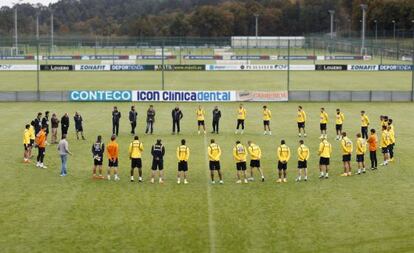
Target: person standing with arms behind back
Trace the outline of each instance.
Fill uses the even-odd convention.
[[[320,142],[318,153],[320,157],[319,164],[320,174],[319,178],[322,179],[324,178],[327,179],[329,178],[328,174],[329,170],[330,159],[332,152],[332,148],[331,144],[327,141],[326,137],[322,137],[321,140],[321,144]]]
[[[59,125],[60,122],[55,113],[52,114],[51,122],[52,132],[51,143],[53,144],[57,144],[57,132]]]
[[[62,116],[61,121],[61,133],[63,138],[63,135],[66,135],[66,137],[68,132],[69,126],[69,117],[68,113],[66,113]]]
[[[164,167],[163,158],[165,154],[165,147],[161,144],[161,139],[157,139],[156,144],[153,145],[151,149],[151,153],[153,157],[152,166],[151,171],[152,169],[151,179],[151,183],[154,183],[154,179],[157,169],[159,172],[159,183],[162,184],[163,182],[163,171]]]
[[[262,153],[260,147],[251,141],[248,141],[248,152],[250,156],[251,159],[250,164],[250,178],[247,179],[250,181],[254,181],[253,170],[256,168],[259,172],[261,175],[261,181],[264,182],[265,180],[263,172],[261,168],[260,160],[262,155]]]
[[[91,149],[94,161],[93,172],[93,178],[103,179],[102,170],[103,158],[105,149],[105,145],[106,144],[102,143],[102,138],[100,134],[97,138],[96,142],[93,144]],[[97,168],[99,171],[99,176],[98,178],[96,174]]]
[[[42,113],[40,112],[38,112],[37,116],[34,120],[35,135],[37,135],[41,129],[42,127]]]
[[[152,133],[153,135],[153,127],[155,120],[155,111],[153,107],[153,105],[150,105],[147,111],[146,126],[145,134],[146,133],[147,135],[149,131],[151,135]]]
[[[214,171],[217,171],[219,178],[219,183],[222,184],[224,183],[222,177],[220,162],[221,153],[221,149],[219,145],[215,143],[215,139],[211,139],[210,141],[210,145],[208,147],[209,168],[210,169],[211,183],[215,185],[214,175]]]
[[[186,145],[185,146],[186,142],[183,138],[181,141],[181,145],[178,147],[176,152],[178,161],[178,169],[177,180],[177,184],[180,184],[181,182],[181,178],[182,176],[184,180],[184,184],[188,184],[187,177],[188,165],[188,161],[190,154],[190,150]]]
[[[172,114],[172,119],[173,123],[172,132],[173,136],[176,132],[177,129],[177,134],[181,133],[180,132],[180,122],[183,117],[183,113],[182,112],[177,105],[172,111],[171,116]]]
[[[377,163],[378,165],[377,156],[377,148],[378,142],[376,133],[375,129],[371,129],[370,132],[370,136],[367,141],[369,145],[370,156],[371,166],[371,170],[373,170],[377,169]]]
[[[309,149],[308,147],[304,145],[304,141],[300,139],[299,144],[300,145],[297,151],[298,155],[298,177],[296,178],[296,182],[300,182],[302,178],[302,170],[304,173],[304,181],[307,181],[307,162],[309,159],[310,154]]]
[[[119,151],[119,147],[117,143],[116,142],[116,135],[113,135],[112,134],[110,143],[107,146],[108,164],[107,179],[110,180],[111,180],[111,171],[113,168],[114,172],[114,180],[116,181],[120,180],[119,176],[118,175],[118,166],[119,160],[118,162]]]
[[[130,173],[131,177],[130,181],[134,183],[134,171],[136,167],[138,169],[139,179],[138,177],[138,182],[142,182],[143,181],[142,176],[142,158],[141,160],[142,153],[144,149],[142,142],[139,141],[139,137],[135,136],[133,141],[130,143],[129,148],[129,157],[131,160],[131,169]]]
[[[278,148],[277,150],[278,164],[278,171],[279,177],[277,181],[279,183],[283,182],[286,183],[287,183],[287,172],[286,174],[287,166],[288,162],[291,156],[290,150],[288,146],[286,145],[285,140],[281,140],[281,144]]]
[[[68,143],[66,139],[66,135],[63,135],[62,138],[59,143],[57,148],[61,159],[61,172],[60,176],[64,177],[65,176],[67,175],[67,156],[73,154],[69,151],[69,147]]]
[[[121,116],[121,112],[119,112],[117,106],[115,106],[113,107],[112,116],[112,134],[118,136],[119,132],[119,124]]]
[[[307,120],[305,111],[303,110],[302,106],[298,106],[297,121],[298,129],[298,133],[299,137],[302,137],[302,131],[304,137],[308,137],[307,136],[305,128],[305,124],[306,120]]]
[[[213,117],[212,125],[213,129],[212,133],[214,133],[218,134],[219,132],[219,123],[221,116],[221,112],[218,108],[218,106],[215,106],[214,110],[212,112],[213,116],[212,119]]]
[[[77,138],[79,141],[79,133],[81,134],[82,140],[85,140],[85,138],[83,134],[83,119],[81,115],[77,112],[75,112],[74,120],[75,124],[75,129]]]
[[[131,106],[131,109],[129,113],[129,119],[131,126],[131,134],[135,135],[135,129],[137,125],[137,115],[138,115],[136,111],[135,110],[135,106]]]

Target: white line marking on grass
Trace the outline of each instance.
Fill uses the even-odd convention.
[[[207,183],[207,191],[208,211],[208,221],[209,231],[210,251],[211,253],[215,253],[216,251],[216,240],[215,223],[213,215],[213,210],[214,208],[212,200],[211,191],[211,187],[208,182],[210,181],[208,180]],[[208,178],[210,178],[209,169],[209,161],[207,151],[207,138],[204,134],[204,145],[205,157],[205,161],[207,168],[207,170]]]

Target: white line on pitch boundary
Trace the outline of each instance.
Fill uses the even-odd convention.
[[[208,219],[209,233],[210,249],[210,253],[215,253],[216,251],[216,240],[215,223],[213,213],[214,206],[213,205],[211,193],[211,187],[208,182],[207,185],[207,191],[208,211]],[[204,136],[204,145],[205,161],[207,168],[208,179],[209,177],[210,179],[209,170],[209,161],[207,153],[207,138],[205,134]],[[209,182],[209,181],[210,180],[206,181]]]

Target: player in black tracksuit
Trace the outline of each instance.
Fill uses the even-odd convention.
[[[69,127],[69,118],[68,113],[65,113],[63,117],[62,115],[61,122],[61,130],[62,136],[65,135],[67,135]]]
[[[135,130],[137,123],[137,115],[138,115],[136,111],[135,110],[135,106],[131,106],[131,109],[129,113],[129,119],[131,126],[131,134],[135,134]]]
[[[180,133],[180,121],[183,117],[183,113],[182,112],[177,105],[172,111],[172,122],[173,120],[172,134],[175,134],[177,128],[177,134]]]
[[[77,112],[75,112],[74,120],[75,124],[75,129],[77,138],[79,141],[79,133],[81,134],[82,140],[85,140],[85,138],[83,134],[83,119],[81,115]]]
[[[42,126],[42,114],[40,111],[34,121],[34,126],[35,134],[37,137],[38,132],[41,130]]]
[[[45,127],[46,136],[48,136],[49,132],[49,111],[47,111],[46,110],[45,115],[42,119],[41,126],[44,127]]]
[[[155,120],[155,111],[152,104],[147,111],[147,117],[146,121],[147,123],[145,133],[147,134],[149,131],[151,135],[152,133],[153,135],[153,128]]]
[[[121,112],[119,112],[116,106],[115,106],[112,112],[112,134],[118,136],[119,130],[119,123],[121,116]]]
[[[212,123],[213,129],[212,133],[214,133],[218,134],[219,132],[219,121],[221,117],[221,112],[216,105],[212,113],[213,115],[213,119]]]
[[[100,135],[97,137],[97,141],[93,144],[91,149],[93,156],[94,162],[93,173],[93,177],[96,178],[103,179],[102,170],[103,157],[105,149],[105,145],[106,144],[102,143],[102,138]],[[96,172],[97,168],[99,171],[99,177],[96,176]]]
[[[152,166],[152,170],[151,183],[154,183],[154,178],[157,170],[159,170],[159,183],[163,183],[163,158],[165,154],[165,149],[163,145],[162,144],[160,139],[158,139],[156,143],[156,144],[153,145],[151,149],[151,153],[153,157]]]

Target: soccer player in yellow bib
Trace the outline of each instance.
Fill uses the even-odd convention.
[[[248,183],[248,180],[246,174],[246,163],[247,151],[245,146],[240,143],[240,141],[236,141],[236,144],[233,149],[233,157],[236,163],[237,176],[237,180],[236,183],[238,184],[242,183],[242,178],[241,174],[243,175],[244,183]]]
[[[306,181],[308,180],[307,175],[307,162],[310,156],[310,152],[308,147],[305,145],[303,140],[300,140],[299,142],[299,146],[297,151],[298,155],[298,176],[296,179],[297,182],[300,182],[302,178],[302,172],[303,170],[304,177],[304,181]]]
[[[325,137],[322,137],[321,140],[321,144],[320,142],[318,153],[320,157],[319,164],[320,174],[319,178],[322,179],[324,178],[327,179],[329,178],[328,173],[329,171],[330,159],[332,152],[332,147]]]
[[[188,162],[190,154],[190,148],[186,146],[186,142],[184,138],[181,141],[181,145],[178,147],[176,152],[178,161],[178,163],[177,184],[181,184],[181,178],[183,178],[183,180],[184,184],[188,184],[187,177],[188,166]]]
[[[270,121],[272,117],[272,113],[271,113],[270,109],[268,109],[266,105],[264,106],[263,107],[263,119],[264,131],[264,135],[268,135],[266,134],[272,135],[272,133],[270,127]]]
[[[389,159],[389,152],[388,148],[390,144],[390,137],[388,129],[387,131],[387,126],[383,125],[382,128],[381,138],[381,142],[380,142],[383,155],[384,160],[381,166],[385,166],[388,165]]]
[[[250,162],[250,178],[247,180],[252,181],[254,181],[253,171],[255,168],[260,172],[261,176],[261,181],[264,182],[264,176],[263,172],[261,168],[260,161],[262,154],[260,147],[251,141],[248,141],[248,151],[251,159]]]
[[[343,176],[351,176],[352,174],[352,170],[350,162],[351,162],[351,157],[353,150],[353,145],[352,141],[348,138],[346,132],[342,132],[341,148],[342,150],[343,155],[342,158],[344,170],[344,173],[340,175]]]
[[[31,158],[32,156],[32,150],[33,150],[36,137],[35,132],[35,127],[34,129],[35,122],[33,121],[31,121],[29,129],[30,135],[30,147],[28,151],[28,157]]]
[[[327,138],[327,128],[328,118],[329,118],[327,113],[326,112],[324,108],[321,108],[320,111],[320,124],[321,138]]]
[[[221,153],[221,149],[219,145],[215,143],[215,139],[211,139],[210,141],[210,145],[208,147],[209,168],[210,169],[211,181],[212,184],[215,184],[214,173],[216,170],[219,177],[219,183],[222,184],[224,183],[222,176],[220,162]]]
[[[297,121],[298,129],[298,133],[299,137],[302,137],[302,131],[305,138],[307,136],[305,128],[305,124],[307,119],[306,114],[302,107],[303,106],[298,106]]]
[[[370,121],[368,117],[365,112],[366,111],[361,111],[361,132],[362,138],[367,139],[368,139],[368,127],[370,123]]]
[[[23,137],[24,153],[24,158],[23,162],[25,163],[29,163],[30,162],[29,159],[30,141],[30,138],[31,134],[29,128],[30,130],[30,126],[31,125],[27,124],[25,125],[25,129],[23,133]]]
[[[361,137],[363,136],[359,133],[355,136],[357,137],[356,154],[356,160],[358,165],[358,169],[357,174],[359,175],[362,173],[366,173],[365,165],[364,161],[364,157],[367,150],[367,140]]]
[[[390,141],[389,150],[390,158],[390,162],[393,162],[394,160],[394,155],[395,137],[395,132],[393,122],[394,121],[390,118],[389,118],[387,123],[388,125],[387,129],[390,135]]]
[[[200,130],[202,126],[203,127],[203,131],[205,135],[206,134],[205,119],[205,111],[202,107],[201,104],[196,111],[196,115],[198,127],[198,134],[200,134]]]
[[[142,142],[139,141],[139,137],[135,136],[133,141],[130,143],[129,148],[129,157],[131,161],[131,169],[130,173],[131,177],[130,181],[134,183],[134,171],[136,167],[138,169],[139,179],[138,177],[138,182],[142,182],[143,181],[142,176],[142,161],[141,159],[144,148]]]
[[[340,140],[342,133],[343,125],[343,121],[344,123],[345,118],[344,114],[341,112],[339,108],[337,109],[336,110],[336,123],[336,140]]]
[[[237,113],[237,124],[235,134],[238,134],[239,132],[240,127],[241,129],[240,133],[243,134],[245,126],[244,122],[245,122],[246,117],[247,113],[245,108],[244,108],[243,104],[240,104]]]
[[[278,148],[277,150],[278,164],[278,174],[279,178],[277,179],[277,183],[281,183],[282,182],[286,183],[287,181],[287,174],[286,172],[287,168],[287,164],[291,156],[291,153],[289,148],[286,144],[285,140],[281,140],[281,144]]]

